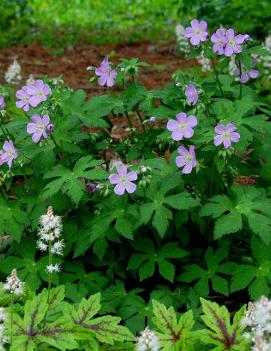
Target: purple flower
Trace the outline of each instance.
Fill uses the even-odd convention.
[[[191,105],[195,105],[198,101],[198,96],[199,98],[198,92],[194,84],[190,83],[187,87],[185,91],[185,94],[188,99],[188,103]]]
[[[193,168],[196,167],[197,164],[195,152],[195,147],[194,145],[190,145],[188,150],[183,146],[181,145],[178,149],[178,151],[180,155],[176,157],[176,165],[181,168],[182,168],[182,173],[186,174],[190,174],[191,173]]]
[[[22,108],[25,112],[28,112],[30,107],[29,105],[29,101],[30,97],[27,92],[27,86],[24,86],[20,91],[19,89],[16,93],[16,97],[21,101],[16,101],[16,105],[18,108]]]
[[[55,128],[55,125],[53,124],[48,124],[47,126],[47,130],[48,132],[52,132]]]
[[[109,180],[111,184],[116,184],[115,188],[114,189],[115,194],[116,194],[120,196],[124,194],[126,190],[128,193],[132,193],[136,191],[136,185],[131,181],[135,181],[137,178],[137,173],[133,171],[134,172],[131,172],[127,173],[127,167],[123,165],[121,165],[117,167],[117,173],[119,174],[113,174],[109,176]]]
[[[200,21],[200,23],[197,19],[193,19],[190,23],[191,23],[191,27],[186,28],[184,33],[186,38],[190,38],[190,41],[192,45],[196,46],[200,44],[200,42],[203,42],[207,40],[208,33],[207,32],[207,22],[205,21]]]
[[[105,57],[100,66],[95,69],[95,74],[100,77],[98,79],[98,84],[101,86],[105,86],[112,87],[114,84],[117,74],[116,70],[112,69],[111,70],[110,64],[107,57]]]
[[[7,163],[10,169],[12,166],[12,161],[18,157],[18,153],[14,146],[13,141],[9,140],[7,141],[5,141],[3,145],[3,149],[0,153],[0,165],[4,164],[2,163]]]
[[[180,113],[176,115],[176,120],[170,119],[167,124],[167,129],[172,132],[171,136],[173,140],[178,141],[182,140],[184,138],[189,138],[193,136],[194,132],[193,127],[197,126],[197,120],[195,116],[188,116],[183,112]]]
[[[213,52],[215,53],[219,53],[217,54],[222,55],[224,54],[224,50],[227,44],[226,31],[225,29],[220,28],[211,36],[211,40],[213,44]]]
[[[151,116],[149,119],[149,122],[153,124],[156,122],[156,117],[155,116]]]
[[[94,183],[88,182],[86,184],[87,192],[88,190],[89,194],[91,194],[95,193],[97,189],[96,190],[96,185]]]
[[[0,108],[3,109],[4,109],[6,105],[5,102],[4,97],[2,96],[0,96]]]
[[[225,47],[224,54],[224,55],[229,57],[230,56],[234,55],[232,54],[237,54],[242,52],[242,45],[247,38],[247,36],[245,35],[240,34],[235,36],[234,30],[230,28],[231,29],[226,30],[225,37],[226,35],[227,43]]]
[[[27,126],[27,133],[29,134],[33,134],[32,136],[32,140],[36,143],[38,143],[43,135],[44,138],[48,138],[46,131],[50,121],[50,119],[48,115],[43,115],[45,116],[41,117],[38,115],[33,115],[31,118],[34,123],[28,123]]]
[[[259,74],[259,71],[255,69],[254,68],[256,64],[256,60],[253,60],[251,68],[249,71],[246,71],[244,65],[242,65],[242,71],[240,79],[240,82],[244,84],[248,82],[250,78],[251,79],[255,79],[258,78]],[[240,76],[240,69],[238,68],[234,70],[233,74],[236,76]]]
[[[234,142],[239,142],[240,138],[240,134],[236,132],[238,130],[237,129],[234,124],[230,123],[225,126],[225,125],[220,124],[215,127],[215,131],[217,135],[214,138],[214,144],[217,146],[222,144],[223,142],[224,148],[228,148],[231,147],[231,143]]]
[[[47,97],[50,93],[51,95],[51,89],[48,84],[46,84],[41,80],[36,80],[32,85],[26,86],[26,91],[29,96],[30,96],[29,100],[29,104],[33,107],[36,107],[41,103],[47,100]]]

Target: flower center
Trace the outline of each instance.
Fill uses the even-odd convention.
[[[228,43],[228,44],[230,47],[234,47],[235,45],[235,39],[230,39]]]
[[[184,123],[179,123],[179,128],[180,130],[184,130],[186,128],[186,124]]]
[[[43,97],[44,95],[44,94],[43,90],[39,89],[38,91],[37,89],[37,94],[35,94],[39,97]]]
[[[231,133],[227,131],[223,133],[223,139],[226,140],[230,140],[231,136]]]
[[[192,156],[189,154],[185,156],[185,163],[188,163],[192,161]]]
[[[121,176],[120,179],[120,183],[123,185],[127,184],[128,181],[126,177],[125,176]]]
[[[200,36],[201,34],[201,30],[199,28],[195,30],[195,34],[196,36]]]
[[[36,128],[38,129],[36,130],[43,131],[44,129],[44,125],[42,124],[37,124]]]

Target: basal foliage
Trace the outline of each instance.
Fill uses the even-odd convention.
[[[208,39],[207,24],[194,20],[185,33],[194,46],[202,45],[190,57],[195,57],[202,51],[213,63],[213,74],[195,76],[191,73],[175,72],[172,83],[151,91],[136,79],[141,67],[149,66],[135,59],[123,60],[115,67],[106,57],[90,79],[106,89],[106,93],[88,99],[85,91],[66,88],[60,78],[37,80],[15,92],[9,87],[1,87],[1,151],[0,155],[1,173],[0,223],[1,245],[0,268],[2,281],[16,268],[19,278],[26,283],[26,294],[20,299],[3,297],[3,307],[9,302],[7,329],[11,350],[126,350],[133,349],[133,337],[148,324],[156,331],[162,350],[192,350],[197,343],[205,343],[215,350],[243,351],[245,346],[239,321],[242,311],[232,320],[227,309],[207,300],[202,300],[202,310],[199,297],[214,297],[223,302],[227,296],[240,298],[239,306],[246,302],[248,293],[253,300],[269,293],[271,280],[270,247],[271,202],[270,197],[270,106],[257,94],[253,85],[241,83],[241,74],[251,69],[252,55],[266,55],[265,50],[255,45],[248,35],[236,35],[232,29],[219,30]],[[224,72],[231,56],[240,70],[239,81]],[[149,329],[140,336],[143,343],[153,335]],[[203,331],[199,317],[202,311],[207,330]],[[190,310],[180,316],[176,311]]]

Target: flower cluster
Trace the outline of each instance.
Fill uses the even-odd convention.
[[[198,123],[196,116],[188,116],[183,112],[176,115],[176,120],[170,119],[167,124],[167,129],[172,132],[171,137],[174,141],[180,141],[186,138],[191,138],[194,134],[194,128]],[[216,135],[214,138],[214,143],[216,146],[223,145],[225,149],[229,148],[233,142],[239,142],[240,136],[235,125],[231,123],[229,123],[226,125],[219,124],[214,128]],[[193,168],[197,166],[197,162],[195,152],[195,146],[191,144],[187,150],[182,144],[178,149],[179,156],[176,157],[176,165],[182,169],[182,173],[186,174],[190,174]]]
[[[133,181],[137,180],[137,173],[134,171],[128,173],[128,168],[124,165],[121,165],[117,166],[117,174],[111,174],[109,177],[109,182],[114,185],[115,185],[114,190],[115,194],[120,196],[124,194],[125,192],[132,193],[136,191],[136,184],[133,183]]]
[[[8,163],[7,164],[10,169],[12,166],[13,160],[17,158],[18,157],[18,153],[14,146],[13,141],[11,140],[6,140],[3,145],[2,151],[1,149],[0,152],[0,166],[4,164],[4,163]]]
[[[189,42],[186,36],[185,35],[185,31],[184,27],[180,24],[177,24],[175,29],[177,45],[177,49],[179,53],[187,55],[190,51],[190,47]]]
[[[240,34],[236,35],[235,34],[234,30],[232,28],[228,29],[220,28],[211,36],[211,40],[213,44],[213,52],[218,54],[219,55],[224,55],[228,57],[230,57],[235,54],[241,53],[243,48],[242,45],[245,41],[249,40],[249,36]]]
[[[13,62],[8,68],[5,74],[5,79],[8,84],[17,84],[21,81],[22,77],[21,72],[21,65],[16,61],[18,60],[14,60]]]
[[[49,256],[55,255],[59,256],[63,255],[64,241],[60,238],[62,234],[62,221],[60,216],[54,215],[52,207],[48,207],[47,214],[41,216],[40,220],[40,224],[38,233],[39,239],[37,242],[37,247],[40,251],[44,252],[48,251]],[[58,264],[52,264],[51,262],[47,265],[46,269],[48,273],[58,272],[61,270],[61,266]]]
[[[8,338],[5,335],[5,330],[4,323],[7,318],[7,315],[4,308],[0,307],[0,351],[4,351],[5,350],[4,345],[5,344],[8,342]]]
[[[49,94],[50,96],[51,92],[51,89],[48,84],[46,84],[41,80],[36,80],[33,84],[24,86],[19,90],[16,93],[16,97],[20,100],[15,103],[18,108],[22,108],[25,112],[29,111],[30,107],[36,107],[41,103],[47,100]]]
[[[143,332],[141,332],[140,336],[137,338],[136,351],[159,351],[160,349],[160,343],[159,339],[154,332],[147,327],[146,327]]]
[[[238,34],[237,36],[232,28],[226,29],[220,28],[215,31],[211,36],[211,41],[213,44],[213,52],[222,55],[229,57],[235,54],[242,52],[242,44],[251,38],[247,35]],[[207,23],[204,21],[200,21],[194,18],[191,22],[191,27],[187,27],[184,32],[186,38],[189,38],[192,45],[197,46],[202,42],[206,41],[208,36],[207,27]]]
[[[270,351],[271,347],[271,300],[263,296],[260,300],[255,303],[249,303],[247,311],[245,316],[241,321],[242,326],[246,328],[245,337],[251,342],[252,350],[255,351]]]
[[[13,269],[10,275],[10,276],[7,277],[6,283],[4,283],[3,288],[3,290],[7,291],[11,294],[18,296],[20,296],[24,294],[25,286],[24,282],[23,282],[18,278],[16,269]]]
[[[107,57],[105,57],[100,66],[95,69],[95,74],[99,77],[98,80],[98,84],[101,86],[106,86],[111,87],[114,85],[116,77],[117,77],[117,73],[115,69],[111,69],[110,63]]]

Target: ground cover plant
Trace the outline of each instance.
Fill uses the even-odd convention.
[[[9,350],[132,350],[145,351],[228,350],[233,351],[269,349],[270,343],[270,302],[266,297],[246,309],[245,303],[269,295],[271,279],[270,248],[271,205],[270,198],[270,105],[257,91],[254,81],[260,74],[257,57],[269,57],[269,51],[260,46],[246,33],[240,34],[229,28],[209,32],[207,22],[194,19],[183,31],[193,49],[189,56],[192,60],[202,53],[210,62],[213,73],[198,75],[176,71],[171,83],[162,88],[150,90],[137,80],[141,68],[148,64],[137,59],[123,59],[115,66],[106,56],[98,67],[89,67],[91,84],[102,86],[105,93],[88,99],[85,92],[64,87],[61,78],[28,79],[27,85],[14,89],[11,85],[1,88],[1,189],[0,208],[1,254],[0,325],[2,348]],[[120,137],[114,133],[117,120],[126,120],[127,135]],[[235,64],[235,76],[227,73],[230,60]],[[16,83],[15,75],[9,72],[10,83]]]

